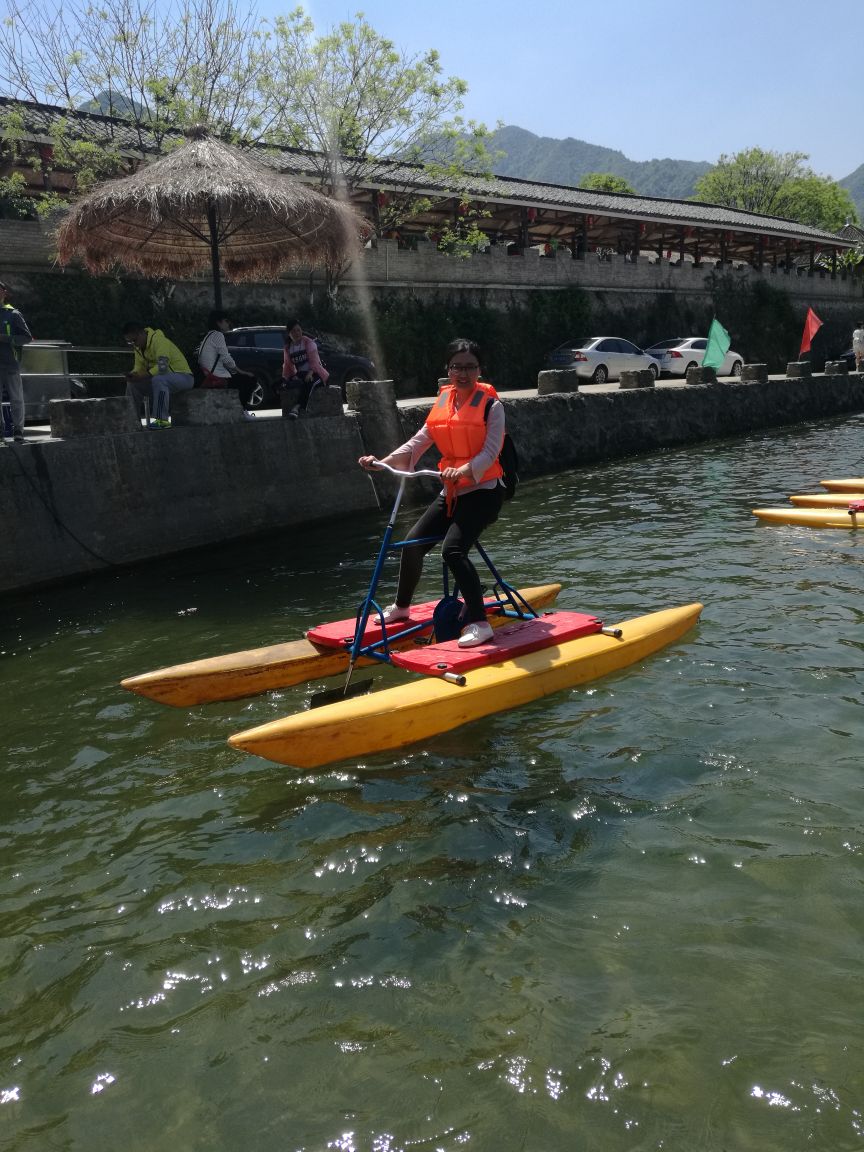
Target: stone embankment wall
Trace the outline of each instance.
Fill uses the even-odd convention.
[[[108,431],[105,420],[92,419],[101,435],[86,435],[86,420],[65,421],[72,438],[0,448],[0,590],[21,588],[244,536],[372,511],[377,503],[370,484],[358,483],[356,458],[365,452],[381,455],[416,430],[426,417],[428,403],[396,408],[391,381],[349,386],[350,414],[295,421],[258,419],[228,423],[178,425],[167,432]],[[606,459],[864,410],[864,375],[835,376],[513,397],[503,396],[510,429],[518,445],[523,479]],[[105,405],[113,401],[52,401],[56,405]],[[195,404],[209,405],[208,393],[195,392]],[[392,488],[381,478],[378,492],[385,497]]]
[[[370,484],[356,481],[356,461],[362,450],[357,419],[342,416],[304,421],[275,419],[89,436],[0,448],[0,590],[20,588],[246,536],[354,514],[377,506]],[[54,404],[97,404],[101,401],[61,401]]]

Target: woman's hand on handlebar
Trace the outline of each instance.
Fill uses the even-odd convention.
[[[472,475],[470,465],[466,464],[457,468],[453,467],[446,468],[441,471],[442,478],[446,481],[457,481]]]
[[[361,468],[367,471],[377,471],[377,458],[373,455],[364,455],[359,458],[358,462]]]

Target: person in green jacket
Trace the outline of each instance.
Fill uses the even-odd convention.
[[[127,376],[127,396],[131,396],[138,409],[146,397],[152,401],[152,428],[170,428],[169,411],[171,393],[192,389],[194,385],[194,378],[186,358],[177,346],[167,338],[161,330],[148,327],[137,321],[131,321],[124,325],[122,332],[125,342],[135,349],[133,369]]]

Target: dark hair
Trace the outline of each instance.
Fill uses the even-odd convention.
[[[229,320],[229,314],[223,310],[213,310],[209,313],[208,322],[208,330],[215,330],[220,322]]]
[[[479,345],[475,342],[466,338],[458,338],[453,340],[447,345],[446,354],[446,364],[449,366],[450,361],[459,353],[466,353],[474,356],[478,361],[478,363],[482,363],[481,354]]]
[[[289,343],[289,332],[295,327],[299,326],[302,333],[302,325],[299,319],[290,319],[286,322],[283,339],[286,345]]]
[[[124,324],[120,334],[125,337],[134,333],[144,331],[146,327],[141,321],[129,321]]]

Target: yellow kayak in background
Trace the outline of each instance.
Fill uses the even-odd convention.
[[[348,652],[344,649],[318,647],[306,638],[185,663],[126,678],[120,682],[122,687],[160,703],[180,707],[242,698],[348,672]],[[561,589],[560,582],[521,589],[520,595],[536,610],[548,607],[557,599]],[[494,627],[509,622],[507,618],[490,614],[489,621]],[[368,666],[378,662],[370,659],[359,659],[356,666]],[[413,644],[413,639],[408,639],[402,646]]]
[[[864,491],[864,478],[851,478],[849,479],[831,479],[819,481],[820,485],[829,491],[838,492],[859,492]]]
[[[864,528],[864,513],[849,514],[842,508],[819,508],[772,507],[768,508],[753,509],[753,515],[768,523],[818,528],[832,528],[847,529]]]
[[[431,677],[361,696],[349,698],[238,733],[229,738],[229,745],[275,762],[307,769],[414,744],[467,723],[611,673],[638,662],[680,638],[697,622],[703,605],[696,603],[644,615],[615,626],[621,636],[593,633],[496,664],[489,664],[466,672],[462,686]]]
[[[854,492],[832,491],[808,494],[792,495],[788,498],[794,506],[804,508],[837,508],[845,510],[851,501],[864,501],[864,487],[862,490]]]

